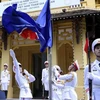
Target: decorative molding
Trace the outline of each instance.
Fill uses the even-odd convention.
[[[39,41],[35,40],[26,39],[22,38],[19,34],[15,33],[11,34],[11,47],[14,49],[18,48],[22,46],[26,46],[39,45]]]
[[[80,41],[80,31],[81,25],[80,27],[81,24],[80,23],[82,19],[83,18],[77,18],[73,19],[73,28],[75,32],[76,36],[76,41],[78,45]]]

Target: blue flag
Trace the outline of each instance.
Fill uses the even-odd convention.
[[[50,0],[47,0],[40,14],[36,20],[36,21],[41,27],[41,32],[44,37],[46,41],[46,42],[42,49],[40,50],[45,51],[43,50],[47,47],[52,47],[52,32],[51,23],[51,19],[50,6]],[[41,19],[42,19],[42,20],[41,21]]]
[[[51,22],[51,17],[49,3],[50,3],[49,0],[47,0],[41,12],[36,21],[32,19],[29,15],[25,13],[20,11],[16,11],[17,5],[18,4],[15,4],[11,6],[10,6],[4,10],[2,17],[2,24],[8,33],[9,34],[10,34],[15,31],[17,31],[20,35],[22,36],[27,38],[29,33],[31,34],[30,37],[35,37],[31,39],[38,39],[40,43],[40,51],[43,52],[46,48],[47,47],[52,47],[52,37]],[[21,35],[22,34],[24,33],[26,35]],[[28,30],[27,31],[27,32],[24,31]],[[44,24],[43,22],[44,20]]]

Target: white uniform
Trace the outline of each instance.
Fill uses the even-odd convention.
[[[100,69],[99,64],[100,62],[97,60],[95,60],[91,65],[91,73],[93,74],[92,87],[92,100],[100,100]],[[88,90],[89,88],[89,84],[87,76],[88,72],[88,67],[89,69],[88,64],[85,68],[84,73],[84,82],[85,90]],[[88,100],[89,100],[89,92],[87,93],[88,97]]]
[[[57,77],[61,80],[65,80],[65,83],[62,95],[62,100],[78,100],[77,95],[74,88],[76,87],[77,81],[77,76],[76,72],[71,72],[69,73],[70,74],[60,75]]]
[[[1,73],[1,90],[8,90],[8,88],[10,81],[10,72],[7,70],[3,70]]]
[[[46,91],[50,90],[49,89],[49,68],[44,68],[42,71],[42,84],[43,84]]]
[[[57,80],[56,79],[52,85],[52,100],[62,100],[62,94],[64,86],[64,85],[63,81],[62,81],[58,79]]]
[[[24,71],[27,72],[27,73],[24,73],[29,77],[26,78],[25,76],[22,75],[20,72],[20,69],[19,69],[19,64],[16,58],[14,57],[16,55],[14,54],[13,50],[10,51],[10,54],[12,57],[13,58],[13,64],[14,64],[15,68],[13,68],[13,70],[15,74],[15,78],[17,82],[20,89],[20,96],[19,97],[20,99],[19,100],[31,100],[32,99],[32,93],[31,93],[31,90],[30,91],[29,82],[32,82],[35,81],[35,77],[34,76],[28,73],[27,71]],[[29,82],[28,82],[29,79]],[[28,78],[28,79],[27,78]]]
[[[64,81],[63,80],[59,80],[56,76],[54,70],[56,69],[59,73],[63,71],[61,69],[58,65],[54,65],[52,68],[52,84],[53,82],[52,87],[52,100],[62,100],[62,93],[64,85]]]

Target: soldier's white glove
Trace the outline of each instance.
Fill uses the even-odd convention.
[[[94,76],[93,73],[89,72],[88,71],[87,78],[93,80]]]
[[[55,75],[57,78],[61,75],[60,74],[56,69],[55,74]]]
[[[25,69],[24,68],[24,72],[28,77],[30,75],[28,71]]]
[[[53,66],[52,69],[53,73],[54,72],[57,70],[55,66]]]
[[[56,65],[52,67],[52,71],[53,71],[55,76],[58,77],[60,75],[58,69],[57,71]]]
[[[11,48],[10,50],[10,55],[13,59],[14,61],[15,58],[15,54],[13,50]]]

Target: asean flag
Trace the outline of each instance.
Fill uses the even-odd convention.
[[[38,36],[36,32],[34,32],[31,30],[27,28],[25,28],[25,30],[24,28],[20,34],[23,38],[33,40],[37,40],[38,38]]]

